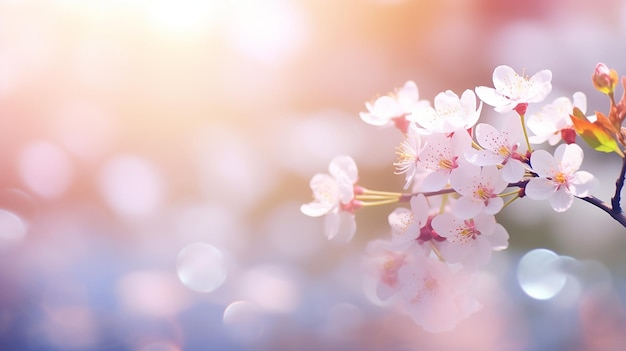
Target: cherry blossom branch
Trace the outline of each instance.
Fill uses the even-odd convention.
[[[457,191],[452,188],[448,188],[439,191],[429,192],[423,192],[407,193],[401,194],[401,195],[398,200],[400,202],[408,202],[414,196],[419,195],[417,194],[422,194],[426,197],[434,196],[439,195],[454,193]]]
[[[622,213],[621,204],[621,192],[623,188],[626,175],[626,158],[623,158],[623,161],[620,173],[616,181],[616,187],[614,196],[611,198],[612,210],[613,211],[618,214]]]
[[[597,198],[593,196],[589,196],[585,197],[579,197],[580,199],[593,205],[604,211],[621,224],[626,228],[626,215],[618,207],[617,210],[613,208],[606,203]],[[622,178],[622,184],[623,182],[623,176]]]

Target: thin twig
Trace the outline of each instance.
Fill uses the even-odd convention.
[[[616,213],[622,213],[621,204],[621,192],[623,188],[626,174],[626,156],[623,161],[620,173],[616,181],[616,187],[614,196],[611,199],[612,211]]]
[[[409,193],[405,193],[400,196],[398,201],[401,202],[409,202],[412,197],[417,195],[422,194],[426,197],[439,195],[453,193],[457,191],[451,188],[447,188],[439,191],[429,192],[421,192]]]
[[[626,215],[620,210],[616,211],[610,206],[608,204],[593,196],[588,196],[586,197],[579,197],[580,199],[593,205],[604,211],[621,224],[626,228]]]

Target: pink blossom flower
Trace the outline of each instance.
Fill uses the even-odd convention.
[[[412,81],[407,81],[402,88],[396,90],[395,93],[379,97],[372,103],[366,102],[366,107],[369,112],[360,112],[360,118],[367,123],[376,126],[389,126],[396,125],[403,133],[407,132],[408,125],[407,116],[424,107],[429,106],[429,101],[419,99],[419,92],[416,84]]]
[[[409,254],[392,246],[389,241],[378,240],[372,241],[367,244],[365,260],[365,269],[367,274],[375,280],[376,286],[376,294],[379,299],[385,301],[392,297],[402,286],[398,278],[398,270],[407,263],[410,258]]]
[[[476,123],[479,118],[482,107],[482,101],[477,109],[476,94],[470,90],[465,90],[460,99],[452,90],[448,90],[437,95],[434,100],[434,108],[429,106],[423,108],[420,112],[407,117],[410,120],[416,122],[428,131],[432,133],[451,133],[460,129],[469,129]]]
[[[410,201],[411,209],[400,207],[396,209],[387,217],[392,230],[392,244],[397,247],[402,248],[406,248],[417,242],[423,228],[428,223],[429,213],[429,205],[423,193],[412,197]],[[430,253],[430,248],[426,250]]]
[[[424,148],[420,154],[418,165],[422,169],[429,174],[422,180],[422,191],[437,191],[443,189],[449,182],[449,178],[451,173],[460,166],[468,163],[464,156],[467,151],[471,149],[472,140],[468,133],[464,130],[459,130],[449,137],[444,134],[438,133],[428,136]]]
[[[442,332],[451,330],[461,321],[480,309],[480,304],[468,293],[473,277],[465,271],[461,270],[455,271],[445,263],[438,260],[426,257],[416,257],[413,261],[400,267],[398,274],[398,278],[402,286],[398,294],[398,302],[402,311],[410,316],[416,323],[428,332]]]
[[[574,196],[581,197],[588,196],[591,189],[597,185],[598,181],[591,173],[584,171],[578,171],[582,163],[584,155],[582,148],[576,144],[562,144],[557,147],[553,156],[544,150],[537,150],[532,153],[530,160],[533,172],[537,173],[537,177],[531,178],[525,188],[525,193],[529,198],[540,200],[549,199],[552,207],[556,212],[563,212],[570,208]]]
[[[358,179],[358,172],[357,167],[353,159],[348,156],[337,156],[331,162],[329,166],[329,174],[325,174],[319,173],[313,176],[310,182],[310,186],[313,192],[314,201],[301,205],[301,211],[306,215],[314,217],[325,216],[325,234],[330,239],[340,237],[347,241],[351,240],[356,230],[356,224],[354,216],[354,211],[360,207],[360,203],[354,199],[354,185]]]
[[[480,150],[471,149],[466,153],[466,157],[470,163],[480,166],[503,165],[502,172],[503,179],[511,183],[521,180],[524,175],[526,169],[526,165],[522,160],[525,156],[527,149],[520,123],[505,121],[501,132],[489,124],[481,123],[476,126],[475,132],[477,142],[484,149]]]
[[[552,88],[551,82],[552,74],[550,70],[543,70],[538,72],[531,77],[517,74],[510,66],[502,65],[495,68],[493,75],[494,88],[483,86],[475,87],[476,94],[483,102],[494,107],[495,111],[500,112],[507,112],[515,109],[520,114],[525,114],[528,103],[534,103],[543,101],[550,92]]]
[[[396,174],[405,174],[405,184],[404,189],[407,189],[413,181],[418,171],[417,165],[419,156],[423,148],[422,141],[418,127],[412,122],[409,127],[405,141],[396,149],[396,153],[398,156],[398,160],[394,164]]]
[[[560,97],[554,100],[553,103],[544,106],[541,112],[536,113],[529,116],[526,122],[527,128],[535,135],[528,138],[532,144],[540,144],[547,141],[550,145],[555,145],[562,140],[569,144],[575,142],[576,135],[574,130],[573,123],[570,117],[575,107],[579,108],[583,114],[586,113],[587,106],[585,93],[579,92],[573,93],[573,101],[566,97]]]
[[[502,198],[498,196],[508,185],[508,182],[502,178],[502,171],[495,166],[486,166],[482,167],[469,165],[460,170],[451,174],[450,179],[451,185],[461,196],[452,207],[452,211],[457,218],[466,219],[471,218],[482,212],[489,214],[494,214],[499,212],[502,208],[504,203]]]
[[[473,270],[486,263],[490,260],[492,250],[501,250],[507,248],[509,235],[504,227],[498,223],[496,223],[495,216],[482,213],[477,215],[471,219],[460,219],[456,217],[451,213],[443,213],[432,219],[432,225],[439,235],[447,239],[440,249],[445,260],[450,263],[460,263],[468,269]]]

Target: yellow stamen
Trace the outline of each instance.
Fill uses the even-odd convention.
[[[560,184],[565,184],[567,183],[567,179],[566,175],[561,172],[558,172],[554,178],[555,181]]]
[[[443,169],[452,169],[454,164],[453,163],[453,162],[447,159],[443,159],[439,161],[439,167]]]
[[[501,156],[506,157],[510,157],[511,155],[510,149],[503,145],[498,148],[498,154]]]

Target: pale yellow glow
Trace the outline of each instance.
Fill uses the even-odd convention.
[[[144,1],[149,18],[157,28],[167,33],[178,35],[185,35],[198,34],[207,31],[215,22],[221,6],[220,1],[202,0],[159,0],[155,1]]]

